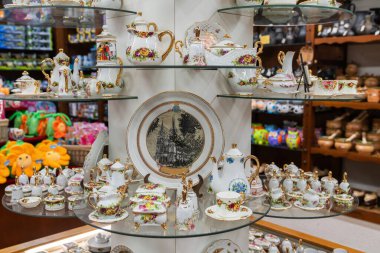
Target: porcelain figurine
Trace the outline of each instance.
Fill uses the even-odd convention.
[[[211,187],[214,192],[231,191],[248,195],[250,192],[250,186],[253,179],[252,174],[248,180],[245,174],[245,165],[247,161],[251,159],[255,160],[257,168],[261,167],[258,160],[255,156],[251,155],[246,156],[238,149],[236,144],[233,144],[231,149],[226,153],[222,156],[220,170],[217,162],[215,158],[211,159],[214,164],[212,171],[212,180],[210,184]]]
[[[110,184],[114,189],[118,189],[120,187],[125,185],[125,165],[121,163],[119,159],[116,159],[114,164],[110,167],[110,177],[111,181]]]
[[[332,171],[329,171],[328,176],[321,179],[322,183],[322,186],[325,191],[331,195],[333,195],[337,186],[338,182],[335,178],[332,177]]]
[[[278,71],[276,75],[270,78],[269,79],[267,83],[267,88],[274,92],[280,93],[289,94],[297,92],[297,83],[293,73],[292,64],[293,59],[294,55],[294,52],[288,52],[285,54],[282,50],[279,54],[278,58],[281,65],[282,65],[282,69]]]
[[[63,49],[59,49],[59,52],[53,59],[49,58],[44,59],[41,63],[41,68],[42,72],[47,80],[48,80],[48,87],[47,91],[57,93],[60,80],[60,68],[63,66],[68,66],[70,63],[70,59],[63,51]],[[49,63],[53,66],[53,70],[52,70],[50,75],[47,73],[45,71],[47,63]],[[74,61],[74,67],[77,71],[79,68],[75,66],[79,64],[78,60]],[[78,73],[74,73],[75,76]]]
[[[66,177],[62,172],[62,168],[59,168],[59,174],[56,179],[57,186],[58,185],[59,185],[64,188],[67,186],[68,182],[68,181]]]
[[[313,176],[311,180],[310,178],[310,183],[311,189],[312,189],[317,192],[320,193],[322,191],[322,187],[321,183],[318,178],[318,170],[315,170],[313,174]]]
[[[96,56],[97,66],[106,65],[114,63],[117,61],[117,50],[116,43],[117,45],[116,37],[113,35],[109,33],[107,25],[103,25],[102,30],[102,31],[96,38]]]
[[[347,172],[344,172],[343,176],[343,180],[342,181],[339,185],[339,189],[342,194],[349,194],[350,192],[350,184],[348,182],[348,177]]]
[[[177,208],[176,209],[176,226],[178,230],[191,230],[194,226],[193,215],[194,217],[194,210],[187,195],[188,191],[188,185],[183,185],[182,190],[182,195]]]
[[[167,30],[167,31],[158,32],[158,26],[154,23],[149,23],[144,20],[141,13],[138,13],[138,16],[132,24],[128,26],[128,32],[130,36],[131,43],[127,47],[126,54],[128,59],[132,64],[137,65],[155,65],[160,64],[165,60],[172,49],[174,44],[174,36],[172,32]],[[162,39],[165,35],[170,37],[169,47],[165,50],[163,50]],[[149,29],[153,26],[153,30]]]
[[[15,81],[15,86],[19,88],[21,94],[25,94],[29,95],[34,94],[38,94],[40,93],[40,89],[41,83],[38,81],[29,76],[29,74],[27,71],[23,71],[22,76]]]
[[[29,178],[25,173],[23,166],[22,169],[22,173],[19,177],[19,183],[21,186],[26,185],[30,184],[29,183]]]
[[[200,38],[200,29],[201,28],[197,27],[194,29],[195,37],[191,42],[188,49],[184,49],[184,43],[181,41],[177,41],[175,44],[175,50],[180,56],[180,58],[183,58],[183,63],[189,65],[200,66],[204,66],[208,64],[206,64],[205,51],[205,47],[204,43]]]

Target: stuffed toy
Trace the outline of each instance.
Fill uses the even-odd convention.
[[[27,122],[29,114],[28,112],[16,111],[9,119],[9,120],[13,120],[14,118],[14,127],[17,128],[22,129],[26,135],[28,133]]]
[[[48,166],[51,168],[58,168],[69,165],[70,160],[70,156],[67,154],[67,150],[66,149],[55,142],[49,140],[45,140],[37,145],[36,148],[42,155],[43,164],[44,166]]]
[[[6,156],[9,152],[9,150],[12,146],[16,145],[17,141],[7,141],[7,142],[3,147],[2,146],[0,150],[2,154]]]
[[[60,139],[64,138],[68,129],[69,128],[67,127],[72,125],[71,121],[67,115],[62,113],[57,113],[53,114],[50,114],[43,117],[44,118],[48,118],[46,129],[46,134],[49,139]]]
[[[31,113],[29,116],[27,120],[27,123],[28,135],[33,136],[39,136],[39,128],[41,127],[39,123],[40,121],[44,121],[47,119],[43,118],[45,114],[45,113],[41,111],[37,111],[39,112]],[[43,125],[42,126],[43,128]]]
[[[9,160],[9,164],[12,168],[11,173],[14,176],[20,176],[22,173],[22,168],[24,168],[25,174],[30,177],[33,175],[33,168],[35,167],[37,171],[41,168],[41,163],[37,162],[41,160],[41,154],[32,144],[21,142],[17,142],[15,145],[11,146],[7,152],[7,156],[5,157]]]
[[[10,172],[7,166],[7,160],[5,155],[1,153],[0,154],[0,184],[4,184],[7,180],[7,178],[10,174]]]

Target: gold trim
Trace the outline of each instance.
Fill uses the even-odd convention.
[[[115,83],[115,86],[120,86],[118,87],[122,88],[121,85],[120,80],[121,82],[121,77],[123,70],[122,66],[119,70]],[[123,62],[121,58],[119,57],[117,57],[118,62],[121,67],[123,64]]]
[[[224,133],[222,125],[220,120],[217,114],[208,102],[202,98],[197,95],[193,93],[182,91],[181,92],[175,91],[165,91],[167,92],[162,92],[150,98],[143,103],[141,105],[135,112],[131,119],[130,118],[129,124],[127,128],[127,135],[128,137],[128,132],[130,132],[131,127],[135,117],[136,117],[136,112],[144,106],[145,106],[157,97],[166,94],[173,94],[173,96],[177,94],[185,94],[194,98],[198,99],[208,106],[214,114],[220,126],[222,136],[222,140],[221,151],[219,155],[220,158],[223,154],[225,142],[224,139]],[[129,149],[128,140],[127,141],[127,148],[126,146],[128,156],[132,158],[131,153]],[[209,157],[208,157],[204,164],[200,167],[203,168],[205,164],[206,165],[209,159]],[[143,175],[136,167],[136,171],[141,175],[144,176],[147,174]],[[211,169],[208,174],[205,176],[207,176],[211,173]],[[141,158],[141,154],[139,149],[140,158]],[[136,142],[139,142],[138,138]],[[212,152],[214,151],[213,149]]]
[[[45,72],[46,63],[50,62],[53,66],[53,68],[55,68],[55,64],[52,58],[45,58],[41,63],[41,70],[44,76],[47,80],[49,85],[51,85],[51,74],[49,77],[49,74]]]
[[[162,38],[166,35],[168,35],[171,39],[169,46],[165,52],[163,54],[161,58],[163,62],[167,57],[168,55],[171,51],[173,47],[175,40],[174,34],[171,31],[167,30],[162,32],[161,31],[158,35],[158,38],[160,42],[162,42]]]
[[[175,44],[175,52],[177,52],[180,56],[180,58],[183,58],[182,47],[183,49],[184,43],[180,40],[178,41],[176,41]]]

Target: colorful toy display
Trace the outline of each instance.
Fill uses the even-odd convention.
[[[104,123],[95,123],[79,122],[75,122],[72,127],[69,127],[65,137],[66,144],[75,145],[92,145],[92,144],[95,140],[99,132],[103,131],[103,130],[107,131],[107,128]]]
[[[297,127],[295,122],[284,121],[284,125],[282,129],[274,125],[263,125],[259,123],[252,123],[252,133],[251,140],[253,144],[261,145],[278,146],[286,146],[290,149],[297,149],[301,147],[302,143],[302,127]]]
[[[270,114],[285,114],[289,113],[296,114],[303,114],[304,110],[303,103],[302,103],[295,101],[285,101],[265,100],[252,100],[251,106],[252,110],[257,110],[261,112],[266,112]]]
[[[49,167],[54,168],[58,168],[66,166],[68,166],[70,161],[70,157],[67,153],[67,149],[61,146],[57,143],[49,140],[45,140],[37,145],[36,149],[42,153],[42,164]]]

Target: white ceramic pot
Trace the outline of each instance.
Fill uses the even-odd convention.
[[[26,71],[25,70],[22,74],[22,77],[18,78],[15,83],[15,84],[20,90],[22,95],[23,94],[39,94],[40,92],[40,87],[41,83],[38,81],[30,77],[28,72]]]
[[[97,76],[97,80],[95,88],[95,91],[96,95],[101,95],[110,94],[112,95],[121,93],[123,89],[125,86],[123,81],[121,78],[123,70],[123,68],[99,68]],[[116,63],[108,63],[107,66],[122,66],[123,64],[122,59],[118,58]],[[92,91],[91,89],[91,93],[93,93]]]
[[[44,198],[45,208],[48,211],[56,211],[64,209],[65,205],[65,197],[61,195],[51,195]]]

